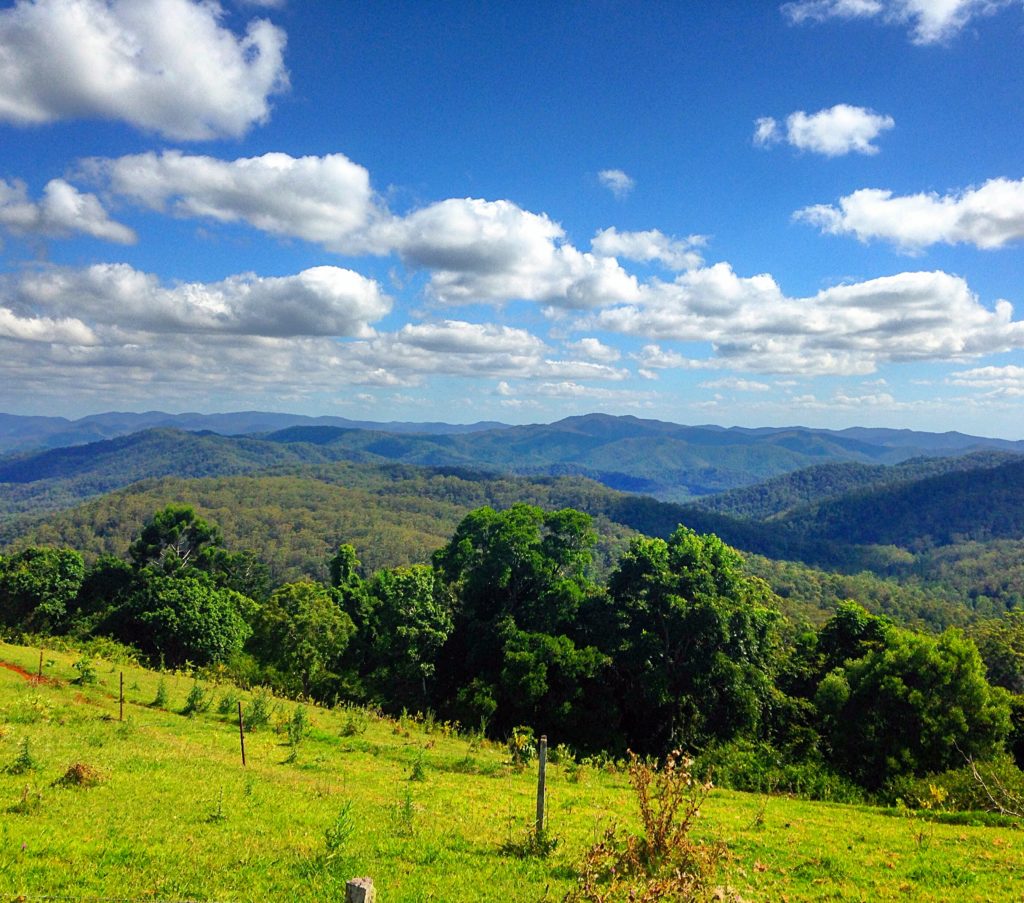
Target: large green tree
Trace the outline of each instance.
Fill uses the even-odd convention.
[[[83,581],[85,570],[82,556],[74,550],[30,547],[5,558],[0,557],[0,623],[28,630],[49,633],[61,630],[66,626],[69,613]]]
[[[469,724],[491,716],[493,730],[501,734],[520,721],[570,741],[578,740],[564,700],[583,700],[585,685],[605,663],[602,656],[576,642],[579,611],[598,590],[585,575],[596,539],[589,516],[569,508],[548,513],[532,505],[516,504],[500,512],[486,506],[468,514],[458,526],[450,542],[433,556],[438,579],[455,601],[454,629],[442,652],[440,690],[445,710]]]
[[[247,593],[265,591],[267,569],[249,552],[234,553],[224,548],[218,526],[198,516],[192,507],[171,504],[157,511],[145,524],[129,548],[130,573],[112,560],[100,561],[90,574],[90,581],[81,603],[83,618],[98,621],[98,627],[172,663],[222,661],[239,651],[251,633],[250,623],[258,606]],[[113,598],[102,599],[107,590],[113,592]]]
[[[1010,731],[1009,697],[1005,690],[989,686],[977,648],[956,629],[934,638],[892,628],[883,644],[827,674],[820,684],[815,699],[830,760],[864,786],[876,789],[895,776],[933,773],[964,765],[965,757],[984,758],[997,750]]]
[[[362,610],[362,621],[357,623],[359,643],[365,647],[362,664],[367,684],[377,701],[390,708],[406,707],[413,710],[425,710],[430,704],[438,655],[453,628],[450,597],[438,583],[433,569],[426,565],[381,569],[367,583],[365,596],[368,601]]]
[[[138,567],[155,566],[166,573],[172,574],[188,568],[197,568],[204,548],[222,546],[222,536],[219,528],[198,516],[191,506],[171,504],[156,512],[144,525],[140,534],[129,547],[129,556]]]
[[[120,637],[147,652],[162,656],[170,664],[190,663],[199,664],[222,661],[239,651],[251,632],[247,619],[252,616],[254,605],[248,598],[232,590],[218,587],[208,575],[198,571],[169,575],[161,571],[147,568],[140,571],[135,588],[118,615],[118,630]]]
[[[290,689],[300,691],[307,696],[321,691],[329,680],[338,676],[343,655],[355,628],[351,618],[340,607],[330,588],[312,581],[306,580],[283,585],[274,591],[258,613],[253,646],[263,661],[274,666]]]
[[[681,526],[668,540],[636,537],[610,577],[607,607],[594,630],[604,637],[601,647],[613,659],[612,671],[622,714],[622,732],[634,748],[661,753],[674,746],[693,748],[760,730],[774,698],[773,679],[781,661],[776,600],[764,582],[744,575],[739,554],[714,535],[701,535]]]

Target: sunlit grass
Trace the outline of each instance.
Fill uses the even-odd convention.
[[[75,654],[47,652],[45,674],[60,683],[40,685],[0,668],[0,769],[15,761],[25,737],[38,767],[20,774],[0,773],[0,897],[62,896],[74,899],[339,900],[347,877],[371,875],[383,901],[557,901],[572,887],[579,856],[610,823],[635,824],[628,784],[624,773],[585,767],[572,778],[563,766],[549,767],[549,830],[560,842],[548,858],[516,858],[501,849],[524,835],[533,817],[536,775],[511,769],[503,748],[409,720],[383,719],[353,709],[307,706],[309,730],[298,746],[289,745],[286,727],[296,703],[278,699],[270,727],[246,735],[247,767],[241,767],[236,709],[218,715],[218,699],[233,692],[248,706],[250,694],[210,683],[202,685],[214,700],[207,713],[180,715],[194,683],[192,675],[156,672],[96,660],[97,684],[73,685]],[[750,900],[1010,900],[1024,896],[1021,833],[1013,827],[952,825],[891,816],[869,809],[716,791],[707,802],[699,833],[725,841],[729,854],[722,881]],[[88,765],[102,776],[95,786],[53,786],[76,763]],[[0,659],[36,672],[39,650],[2,645]],[[125,675],[125,722],[118,722],[118,679]],[[161,678],[166,683],[167,708],[152,707]],[[343,829],[329,842],[326,832],[340,822]]]

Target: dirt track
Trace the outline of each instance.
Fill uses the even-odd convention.
[[[18,674],[28,681],[40,683],[55,683],[52,679],[38,676],[29,672],[25,669],[18,665],[2,661],[0,661],[0,667],[11,671]]]

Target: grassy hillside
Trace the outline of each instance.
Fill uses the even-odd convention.
[[[295,703],[273,700],[271,725],[246,735],[247,767],[240,766],[234,698],[251,710],[251,695],[225,685],[201,684],[214,705],[190,718],[179,713],[194,684],[191,678],[93,659],[97,684],[74,686],[76,653],[45,652],[45,684],[29,681],[6,665],[35,673],[38,649],[0,644],[0,805],[6,810],[0,822],[0,897],[21,898],[337,901],[348,877],[371,875],[383,901],[558,901],[571,888],[581,853],[613,822],[635,831],[638,819],[625,775],[614,768],[549,766],[547,822],[559,845],[548,858],[520,857],[502,848],[522,838],[534,812],[536,773],[510,767],[505,750],[421,721],[380,719],[360,710],[307,707],[309,730],[292,754],[281,726],[294,714]],[[879,810],[714,791],[703,809],[696,833],[727,844],[726,869],[716,877],[749,900],[1019,900],[1024,887],[1020,865],[1024,842],[1015,826],[980,827],[981,818],[959,817],[956,823],[887,814]],[[98,780],[92,786],[61,785],[60,780],[73,765]],[[11,773],[27,739],[34,769]],[[118,722],[118,672],[125,672],[125,722]],[[152,706],[162,680],[168,697],[164,706]]]

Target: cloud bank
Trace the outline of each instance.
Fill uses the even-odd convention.
[[[1014,320],[1010,302],[999,301],[992,312],[982,305],[963,279],[941,272],[910,272],[822,290],[810,298],[787,298],[771,276],[738,277],[727,263],[685,273],[672,282],[645,285],[640,303],[607,307],[584,322],[586,326],[659,341],[711,342],[718,363],[750,371],[812,375],[872,373],[882,363],[930,360],[957,360],[1024,347],[1024,321]],[[657,346],[644,363],[645,370],[659,367]]]

